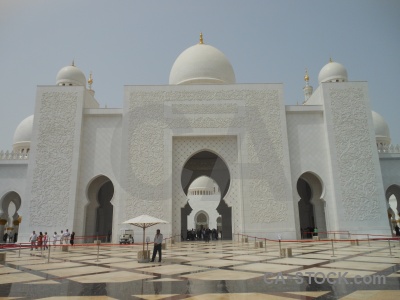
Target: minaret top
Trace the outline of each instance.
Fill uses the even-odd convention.
[[[307,103],[306,102],[311,96],[313,92],[313,87],[309,85],[309,77],[308,70],[306,67],[305,72],[304,79],[306,83],[305,87],[303,88],[304,94],[304,100],[303,104]]]
[[[88,82],[89,90],[92,90],[92,87],[91,89],[93,82],[92,73],[91,71],[89,77]]]
[[[304,81],[306,81],[307,86],[309,81],[309,76],[307,68],[305,70]]]

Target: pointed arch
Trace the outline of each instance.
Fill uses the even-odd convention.
[[[111,180],[106,175],[98,175],[89,182],[87,186],[87,195],[88,203],[85,208],[86,219],[85,230],[85,236],[101,236],[104,241],[108,240],[112,234],[113,220],[113,206],[112,202],[114,195],[114,186]]]

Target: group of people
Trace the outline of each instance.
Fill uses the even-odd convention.
[[[6,232],[3,236],[3,242],[5,243],[9,242],[10,243],[15,243],[17,242],[17,238],[18,234],[17,233],[13,234],[12,232],[8,233]]]
[[[187,229],[187,233],[186,240],[194,241],[195,240],[204,240],[205,242],[209,242],[211,238],[213,240],[218,240],[220,237],[220,233],[215,229],[203,228],[196,231],[194,229],[188,230]]]
[[[44,250],[48,249],[49,237],[46,231],[44,234],[41,231],[38,235],[34,230],[29,238],[29,242],[31,243],[31,251],[32,251],[34,247],[37,251],[39,249]],[[61,230],[61,234],[60,235],[55,232],[54,231],[52,242],[53,242],[53,246],[56,246],[58,241],[59,241],[60,245],[64,245],[62,244],[68,245],[68,243],[72,246],[74,245],[75,233],[75,232],[70,233],[68,229],[66,229],[66,231]]]

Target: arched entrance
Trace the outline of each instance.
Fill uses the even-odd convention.
[[[396,225],[400,227],[400,219],[399,215],[400,209],[400,186],[396,185],[390,185],[386,191],[387,208],[388,212],[388,219],[390,224],[391,232],[395,234],[395,227]]]
[[[228,240],[232,239],[232,208],[227,205],[224,198],[229,189],[231,179],[227,165],[218,155],[210,151],[201,151],[191,156],[184,165],[181,175],[181,182],[182,188],[187,197],[189,196],[189,188],[196,179],[202,176],[206,176],[214,180],[219,190],[220,198],[216,210],[221,218],[221,225],[222,239]],[[183,238],[186,239],[187,235],[188,226],[187,221],[187,217],[193,211],[188,201],[185,206],[181,210],[181,230]],[[212,192],[209,190],[201,190],[194,189],[193,192],[196,195],[208,195]]]
[[[1,198],[0,203],[0,242],[4,242],[3,239],[5,233],[7,233],[7,242],[11,241],[12,242],[16,242],[18,238],[18,234],[19,226],[21,219],[18,213],[21,206],[21,198],[17,192],[13,191],[6,194]],[[10,235],[12,238],[11,240],[9,239]]]
[[[209,228],[209,218],[207,213],[203,211],[201,211],[196,214],[194,219],[195,221],[195,229],[198,230],[205,228]]]
[[[114,193],[114,185],[108,177],[102,175],[94,179],[89,185],[87,190],[87,194],[89,202],[86,208],[86,217],[85,236],[91,236],[93,240],[98,235],[104,241],[110,241],[112,233],[113,215],[113,206],[112,201]]]
[[[302,234],[302,238],[311,238],[312,234],[303,234],[304,231],[308,232],[312,231],[316,227],[318,228],[319,236],[324,238],[326,236],[327,226],[326,228],[325,209],[325,201],[321,198],[323,190],[323,186],[321,180],[314,174],[310,172],[306,172],[301,175],[297,182],[297,190],[300,197],[301,198],[298,203],[300,222],[300,226],[303,231]]]

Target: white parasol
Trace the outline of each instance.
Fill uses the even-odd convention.
[[[137,217],[136,217],[123,222],[123,224],[130,224],[139,227],[143,228],[143,252],[144,254],[145,234],[145,229],[154,225],[159,224],[165,224],[169,222],[147,215],[142,215]]]

